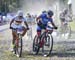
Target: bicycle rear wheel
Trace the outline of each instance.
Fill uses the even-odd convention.
[[[33,53],[34,51],[36,55],[37,55],[40,49],[39,42],[40,41],[37,35],[34,37],[33,44]]]
[[[44,56],[45,54],[47,56],[51,54],[53,47],[53,38],[51,34],[45,33],[47,34],[42,36],[42,41],[44,38],[44,44],[42,48],[42,52]]]

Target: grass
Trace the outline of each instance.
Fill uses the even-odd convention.
[[[49,60],[50,58],[49,57],[37,56],[31,55],[27,52],[23,53],[23,56],[21,58],[15,57],[17,56],[13,54],[9,51],[4,51],[3,56],[0,57],[0,60]]]
[[[70,22],[69,25],[71,26],[71,30],[74,31],[75,31],[75,20],[72,21],[74,22]]]
[[[59,60],[74,60],[75,58],[71,57],[66,56],[68,57],[63,56],[65,57],[58,57],[58,55],[56,55],[49,57],[44,57],[41,55],[34,55],[30,53],[32,52],[24,51],[23,50],[22,58],[15,57],[17,56],[15,55],[11,52],[8,50],[2,50],[2,52],[0,51],[2,54],[0,57],[0,60],[56,60],[54,59]],[[65,53],[66,51],[65,50],[66,46],[61,44],[62,45],[57,44],[55,45],[54,46],[54,51],[55,49],[57,53]],[[3,46],[3,48],[8,48],[8,46]]]

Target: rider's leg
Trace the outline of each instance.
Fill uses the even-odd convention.
[[[41,30],[37,30],[37,34],[40,38],[41,32]]]
[[[41,29],[37,24],[37,35],[40,39],[41,32]],[[37,44],[38,42],[38,38],[36,42]]]
[[[16,37],[15,33],[12,29],[12,37],[13,39],[12,40],[11,51],[15,52],[14,51],[14,49]]]
[[[12,36],[13,40],[12,41],[12,45],[14,45],[16,38],[14,32],[12,30]]]
[[[42,28],[45,32],[46,26],[42,27],[39,26],[37,32],[38,37],[39,36],[41,41],[39,43],[41,48],[42,46],[43,48],[44,42],[44,40],[41,40],[41,38]]]
[[[40,36],[41,34],[41,27],[39,26],[37,26],[37,35]]]
[[[15,43],[15,39],[17,44],[18,44],[19,37],[18,36],[16,32],[17,31],[12,31],[13,38],[12,42],[13,46]]]

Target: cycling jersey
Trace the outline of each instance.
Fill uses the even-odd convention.
[[[32,18],[34,17],[27,17],[26,19],[28,23],[32,23],[34,19]]]
[[[18,16],[15,17],[11,20],[15,20],[14,21],[11,25],[12,28],[18,28],[18,29],[23,27],[23,22],[27,21],[26,20],[24,17],[20,19]],[[19,22],[21,23],[18,23]]]
[[[16,25],[18,20],[20,22],[24,22],[27,20],[23,17],[24,18],[19,18],[18,16],[16,17],[15,17],[11,20],[15,20],[14,21]],[[19,23],[21,24],[23,23]]]
[[[41,23],[45,25],[47,25],[48,22],[52,22],[52,18],[48,18],[47,15],[47,14],[42,14],[38,17],[41,18]]]
[[[61,21],[64,22],[65,20],[65,14],[64,13],[60,13],[60,17],[59,15]]]
[[[48,18],[47,15],[48,14],[42,14],[38,17],[42,19],[41,20],[38,24],[40,25],[37,26],[37,30],[46,29],[46,28],[53,29],[47,25],[49,23],[47,22],[52,22],[52,18]],[[41,27],[42,25],[43,27],[44,28]]]

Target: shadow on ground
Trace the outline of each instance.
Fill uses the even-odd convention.
[[[51,57],[55,56],[60,57],[75,57],[75,53],[53,53],[49,56]]]

